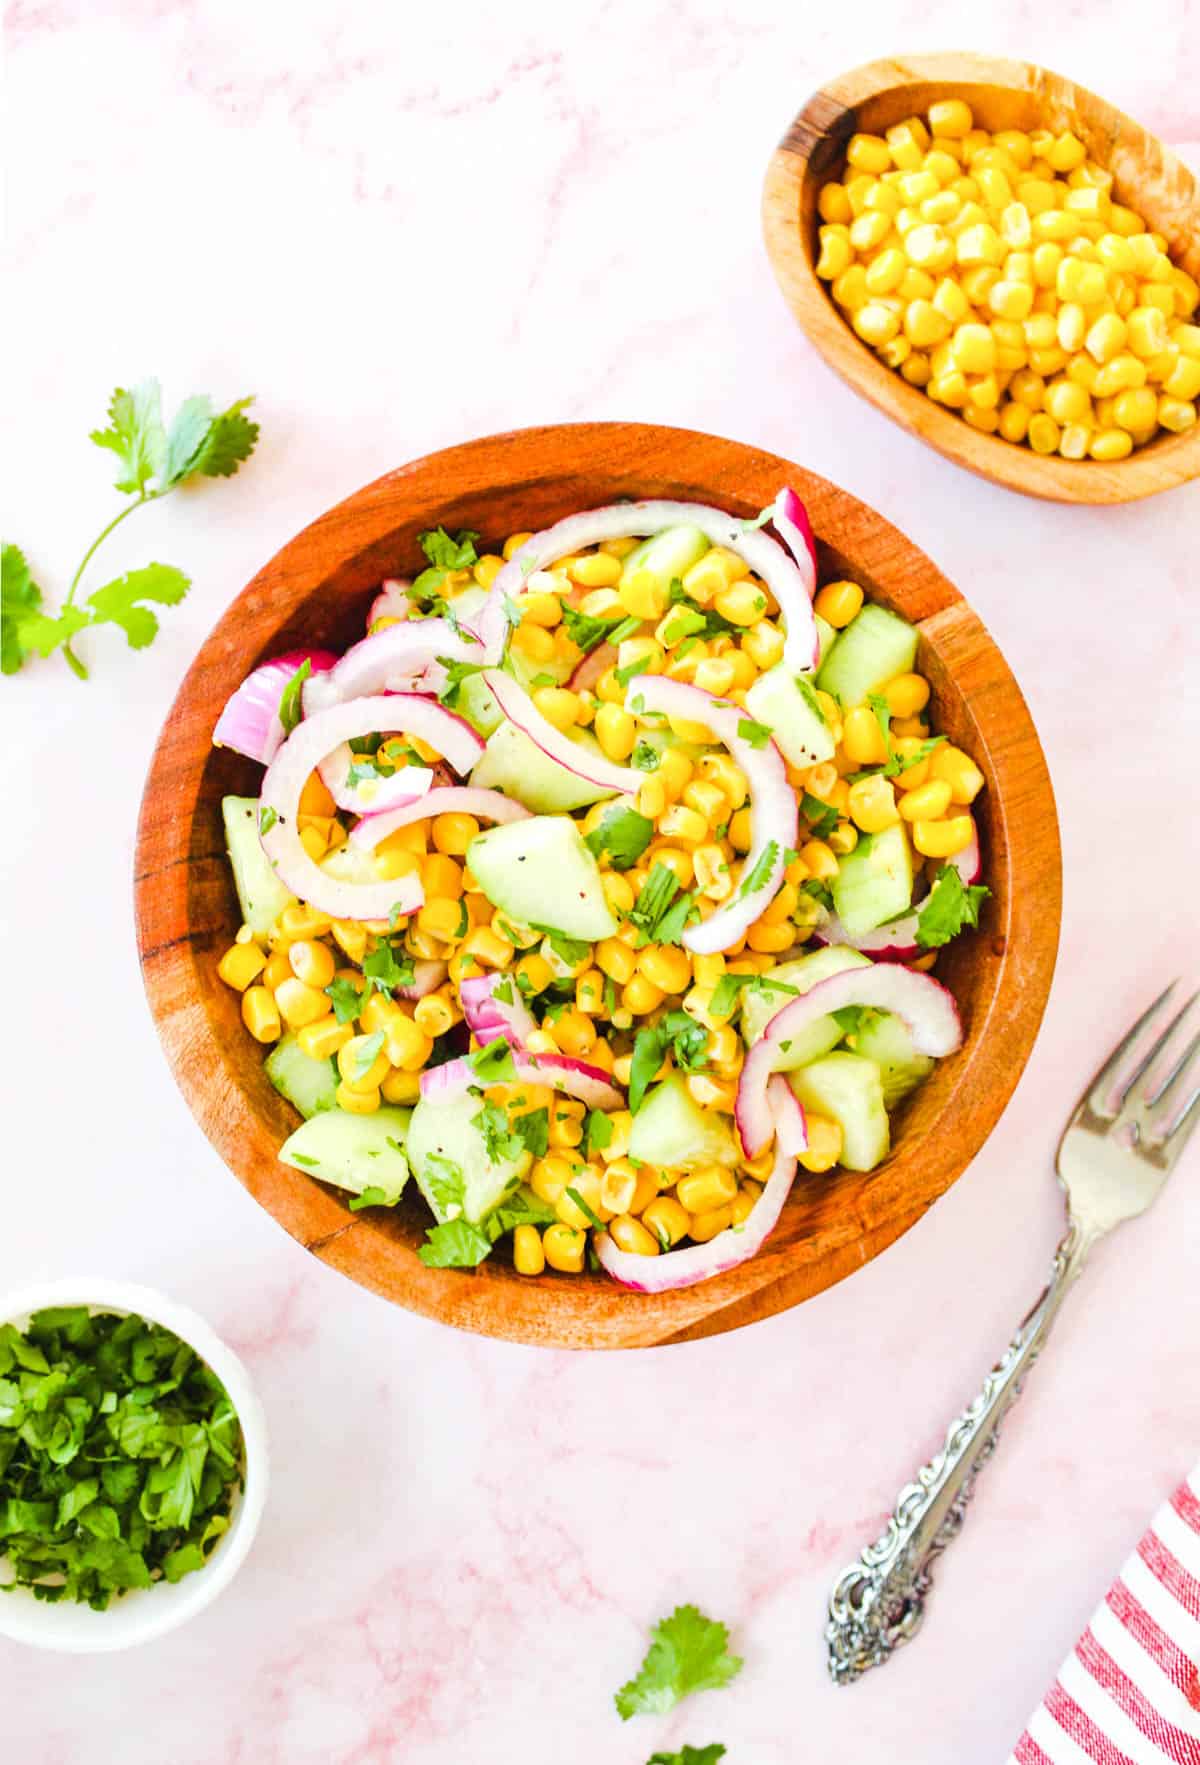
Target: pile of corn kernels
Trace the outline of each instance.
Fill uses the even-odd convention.
[[[930,104],[926,122],[914,116],[877,135],[856,133],[849,142],[844,180],[826,182],[819,195],[819,274],[854,329],[886,365],[979,431],[1071,460],[1119,461],[1163,430],[1180,433],[1195,425],[1200,384],[1200,326],[1191,322],[1200,298],[1200,285],[1168,257],[1166,240],[1112,195],[1113,176],[1088,157],[1084,144],[1071,132],[978,129],[966,102],[950,99]]]

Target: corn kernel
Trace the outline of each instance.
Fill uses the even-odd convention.
[[[1043,412],[1037,412],[1031,417],[1028,428],[1029,445],[1034,452],[1045,455],[1056,451],[1059,443],[1060,433],[1058,424],[1049,416]]]
[[[823,585],[814,600],[814,611],[836,629],[842,629],[852,621],[863,606],[864,596],[862,588],[855,583],[844,579]]]
[[[1197,420],[1197,411],[1195,402],[1175,399],[1164,396],[1158,400],[1157,418],[1160,425],[1173,433],[1182,433],[1194,426]]]
[[[830,1118],[814,1114],[807,1114],[808,1146],[800,1155],[798,1161],[803,1168],[813,1174],[824,1173],[837,1164],[841,1157],[843,1146],[843,1136],[840,1124]]]
[[[649,1257],[659,1254],[660,1246],[659,1239],[631,1214],[624,1214],[611,1221],[608,1227],[609,1234],[619,1250],[626,1253]]]
[[[863,833],[876,833],[895,823],[900,818],[891,781],[877,774],[856,781],[849,789],[850,816]]]
[[[546,1264],[556,1271],[566,1273],[578,1273],[582,1271],[586,1247],[586,1233],[560,1222],[556,1222],[546,1228],[541,1240]]]
[[[250,984],[242,994],[241,1010],[243,1021],[250,1034],[258,1041],[263,1043],[274,1042],[279,1038],[282,1028],[279,1009],[275,1000],[265,986]]]
[[[948,743],[942,743],[934,750],[930,760],[930,772],[932,777],[944,780],[950,785],[953,803],[964,805],[972,803],[985,783],[984,776],[973,760],[961,750]]]
[[[920,820],[913,823],[912,838],[915,849],[925,857],[950,858],[964,850],[974,838],[974,826],[971,816],[964,815],[945,819],[928,821]]]
[[[267,965],[267,959],[257,944],[251,942],[235,943],[225,953],[218,964],[217,973],[225,984],[243,993]]]
[[[927,112],[929,127],[934,136],[953,138],[966,137],[973,127],[973,117],[969,106],[961,99],[936,100],[929,105]]]
[[[296,1029],[315,1022],[329,1013],[332,1009],[331,1001],[324,991],[307,985],[293,976],[282,982],[275,990],[275,1003],[282,1018],[289,1028]]]
[[[733,1215],[731,1206],[725,1205],[702,1214],[690,1217],[689,1236],[695,1241],[701,1243],[708,1242],[733,1223]]]

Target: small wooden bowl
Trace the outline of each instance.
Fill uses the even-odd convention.
[[[533,429],[461,445],[402,467],[351,496],[286,545],[240,595],[207,640],[182,685],[151,762],[139,822],[135,891],[137,935],[150,1007],[177,1081],[203,1130],[251,1194],[306,1248],[367,1287],[426,1316],[491,1335],[564,1347],[640,1347],[723,1331],[789,1307],[860,1267],[909,1227],[960,1174],[997,1120],[1031,1049],[1051,980],[1060,916],[1060,860],[1053,792],[1027,708],[999,650],[956,590],[910,542],[863,503],[786,461],[729,440],[649,425],[603,423]],[[935,725],[979,759],[989,783],[977,806],[990,888],[982,930],[951,945],[939,967],[964,1012],[965,1050],[939,1066],[896,1122],[896,1151],[876,1173],[799,1179],[781,1221],[758,1258],[705,1284],[660,1296],[633,1295],[601,1275],[520,1277],[501,1253],[471,1272],[427,1270],[416,1256],[430,1218],[415,1194],[393,1211],[349,1212],[345,1195],[278,1163],[277,1150],[298,1119],[265,1077],[261,1049],[243,1030],[237,996],[219,981],[215,967],[240,922],[221,830],[221,796],[257,793],[262,770],[210,741],[221,706],[254,664],[281,651],[315,643],[341,649],[360,634],[371,595],[381,578],[419,568],[418,533],[434,525],[474,526],[493,547],[511,532],[541,528],[571,512],[625,497],[670,497],[714,503],[743,517],[755,515],[789,482],[807,504],[819,545],[822,577],[854,576],[871,596],[919,624],[920,666],[933,683]]]
[[[1113,173],[1117,194],[1166,238],[1173,261],[1200,280],[1200,193],[1191,173],[1153,134],[1087,90],[1035,64],[954,53],[873,62],[843,75],[816,93],[798,114],[769,163],[762,197],[765,241],[779,285],[797,319],[832,367],[855,389],[889,416],[959,465],[1014,490],[1050,500],[1103,504],[1134,500],[1180,484],[1200,474],[1200,424],[1177,436],[1164,432],[1120,462],[1066,461],[974,430],[956,413],[939,405],[886,366],[854,332],[816,275],[819,190],[832,177],[841,176],[848,139],[856,132],[880,133],[941,98],[962,97],[984,129],[1070,129],[1085,143],[1090,156]]]

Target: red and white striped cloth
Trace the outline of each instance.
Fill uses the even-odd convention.
[[[1200,1765],[1200,1465],[1156,1515],[1010,1755],[1009,1765]]]

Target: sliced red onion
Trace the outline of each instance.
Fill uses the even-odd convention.
[[[319,764],[318,771],[337,807],[361,816],[372,816],[411,804],[429,794],[434,782],[434,774],[428,767],[404,765],[390,775],[367,779],[352,786],[348,783],[350,770],[362,758],[353,753],[348,744],[340,745]]]
[[[768,1082],[768,1102],[773,1114],[777,1144],[786,1155],[794,1157],[807,1150],[809,1141],[805,1111],[798,1097],[781,1074],[774,1074]]]
[[[213,744],[231,749],[255,761],[268,764],[283,743],[285,733],[278,715],[282,693],[299,668],[307,661],[313,678],[334,669],[338,659],[333,652],[322,650],[297,650],[269,660],[252,671],[228,700],[213,731]]]
[[[690,684],[647,673],[632,680],[627,692],[627,709],[638,706],[705,725],[727,748],[749,780],[752,842],[744,861],[743,880],[757,875],[756,887],[746,891],[744,880],[735,895],[707,919],[687,928],[681,937],[684,946],[696,953],[709,954],[727,950],[763,912],[779,888],[786,865],[785,852],[797,844],[798,820],[796,793],[788,783],[784,761],[772,740],[757,748],[738,733],[739,724],[747,719],[744,711]]]
[[[779,492],[775,502],[772,522],[791,553],[805,580],[810,601],[815,595],[817,579],[817,559],[814,535],[805,505],[794,491],[785,485]]]
[[[812,611],[808,576],[778,542],[760,530],[749,530],[740,519],[709,505],[661,500],[612,504],[573,515],[531,537],[497,574],[475,624],[488,646],[500,650],[506,638],[505,598],[518,596],[532,571],[544,568],[588,545],[619,538],[651,536],[676,525],[696,526],[713,542],[738,554],[772,591],[784,619],[786,635],[784,659],[797,673],[815,668],[820,648]]]
[[[306,716],[336,703],[389,691],[410,692],[418,686],[427,691],[438,691],[445,678],[445,670],[438,665],[438,656],[459,662],[481,664],[499,659],[500,649],[492,653],[462,621],[456,621],[457,630],[446,618],[410,619],[369,635],[353,645],[327,674],[305,683],[304,706]]]
[[[410,1000],[419,1000],[440,987],[447,977],[448,967],[446,962],[438,960],[417,961],[414,965],[414,977],[411,983],[395,988],[396,996]]]
[[[467,1026],[481,1047],[501,1036],[506,1037],[512,1049],[523,1049],[529,1035],[537,1029],[537,1022],[523,1001],[512,975],[495,973],[465,978],[459,983],[458,992]],[[498,997],[497,992],[507,987],[507,997]]]
[[[518,1050],[511,1050],[517,1082],[532,1084],[547,1084],[581,1100],[590,1108],[613,1110],[624,1107],[624,1096],[603,1070],[571,1057],[546,1054],[530,1055]],[[462,1057],[423,1071],[419,1079],[422,1099],[447,1102],[460,1097],[472,1086],[479,1087],[482,1081],[467,1057]]]
[[[605,640],[584,655],[570,676],[568,683],[570,689],[577,692],[590,689],[595,686],[604,672],[616,663],[618,656],[617,650]]]
[[[643,1256],[618,1250],[607,1232],[595,1234],[594,1245],[598,1259],[609,1274],[622,1285],[639,1292],[659,1293],[689,1286],[722,1274],[755,1256],[777,1224],[796,1175],[796,1159],[777,1141],[774,1163],[769,1178],[747,1219],[741,1225],[727,1228],[707,1242],[653,1256]]]
[[[636,793],[646,776],[634,769],[620,766],[572,741],[545,718],[522,687],[509,675],[498,669],[489,669],[483,676],[504,715],[530,738],[541,751],[568,771],[594,785],[620,793]]]
[[[467,722],[432,699],[419,695],[397,693],[387,696],[387,715],[378,733],[416,736],[439,750],[458,773],[468,773],[483,752],[484,742]],[[434,785],[434,774],[428,767],[405,765],[389,776],[368,779],[351,786],[347,777],[356,758],[348,744],[341,743],[321,761],[318,771],[338,807],[367,816],[398,808],[426,795]]]
[[[498,824],[529,818],[531,812],[523,805],[497,791],[471,786],[446,786],[433,789],[428,795],[412,803],[385,813],[371,813],[358,822],[350,833],[349,844],[372,851],[393,833],[414,822],[447,813],[463,813]]]
[[[850,1005],[868,1006],[897,1015],[906,1023],[916,1052],[941,1058],[956,1051],[962,1044],[961,1022],[953,996],[928,974],[890,964],[874,964],[869,967],[848,969],[815,984],[808,992],[786,1005],[771,1019],[761,1039],[748,1050],[739,1081],[734,1117],[746,1157],[754,1158],[764,1149],[775,1129],[769,1082],[782,1045],[817,1019]]]
[[[874,961],[902,963],[912,961],[923,953],[917,939],[919,912],[912,911],[867,933],[852,938],[836,914],[832,914],[813,934],[815,942],[824,945],[846,945],[872,957]],[[972,817],[972,839],[965,849],[947,861],[956,870],[967,886],[977,882],[982,872],[981,853],[976,826]]]
[[[405,579],[387,579],[382,582],[379,592],[371,604],[366,621],[368,632],[378,619],[385,617],[398,620],[406,620],[414,616],[416,609],[407,591],[411,586],[411,582]]]
[[[424,891],[417,873],[393,880],[354,884],[333,878],[309,857],[299,836],[297,823],[300,795],[314,767],[338,744],[386,727],[396,700],[390,696],[360,698],[305,717],[279,748],[264,777],[260,799],[260,841],[280,880],[299,898],[336,919],[388,920],[394,912],[407,914],[424,904]]]

